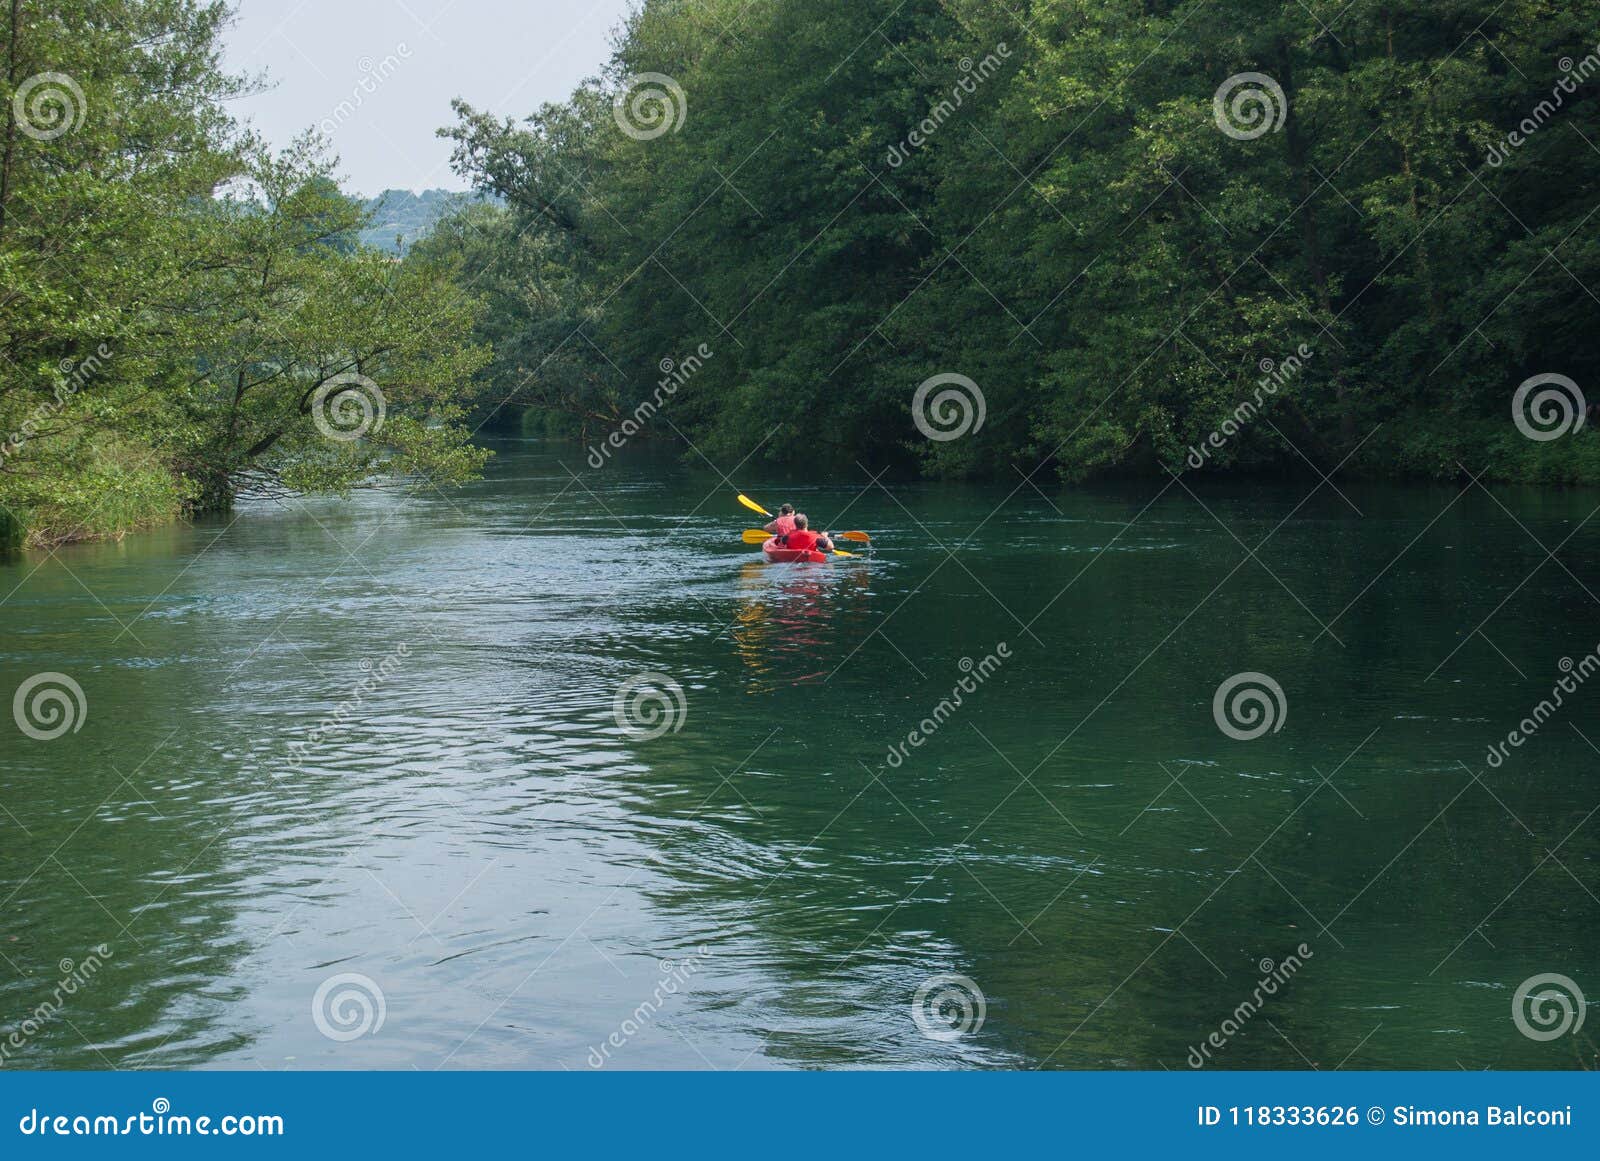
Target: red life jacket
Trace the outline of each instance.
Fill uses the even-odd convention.
[[[814,550],[818,540],[817,535],[808,529],[804,530],[796,529],[783,536],[781,542],[783,547],[793,550],[802,551]]]
[[[774,535],[781,537],[794,531],[795,524],[793,515],[778,515],[772,523],[772,530]]]

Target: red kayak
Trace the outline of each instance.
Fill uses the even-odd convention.
[[[825,563],[829,559],[826,554],[815,550],[798,550],[779,547],[776,536],[765,541],[762,547],[763,555],[768,563],[790,563],[794,562]]]

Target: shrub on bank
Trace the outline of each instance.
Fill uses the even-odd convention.
[[[1552,440],[1538,441],[1521,434],[1510,422],[1440,418],[1411,418],[1385,426],[1363,447],[1359,466],[1364,475],[1454,480],[1469,475],[1491,482],[1554,485],[1600,485],[1600,430],[1585,428]]]

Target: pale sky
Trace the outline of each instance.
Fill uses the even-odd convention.
[[[544,102],[564,99],[584,78],[596,75],[610,55],[611,38],[631,5],[629,0],[235,0],[236,20],[226,36],[225,68],[233,72],[266,73],[272,89],[236,103],[232,110],[276,146],[317,125],[332,139],[348,191],[370,196],[389,188],[465,188],[448,166],[449,143],[433,136],[436,129],[453,122],[448,101],[459,95],[477,107],[521,119]]]

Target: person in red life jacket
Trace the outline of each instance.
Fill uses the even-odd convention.
[[[794,529],[778,537],[779,546],[796,551],[817,551],[819,540],[817,534],[809,530],[807,516],[798,513],[793,516]]]
[[[781,537],[793,531],[795,527],[795,510],[792,504],[784,503],[780,507],[778,516],[764,526],[764,530],[770,534]]]

